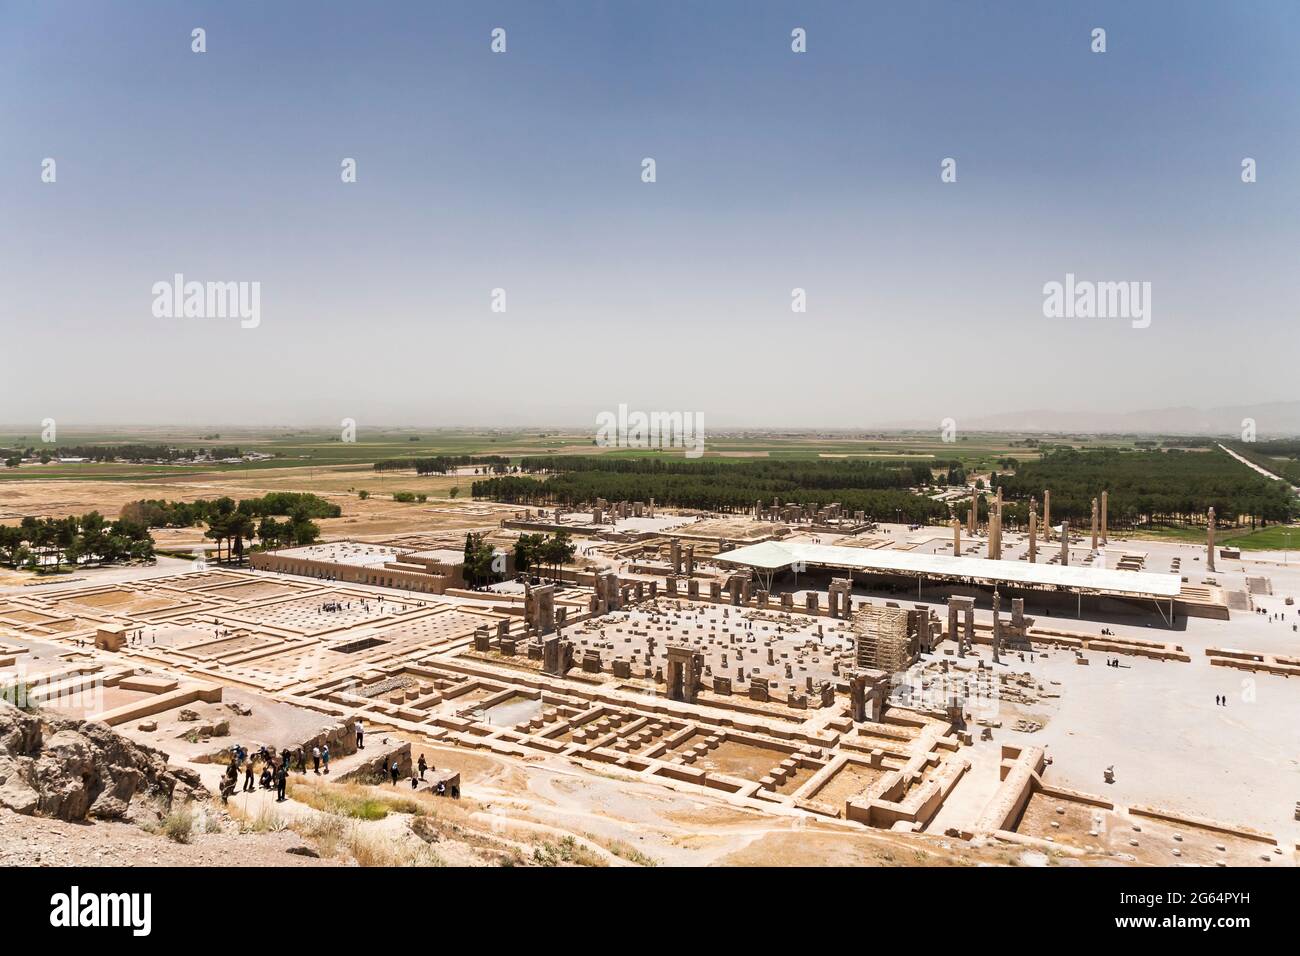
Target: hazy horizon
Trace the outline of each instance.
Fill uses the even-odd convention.
[[[1294,401],[1296,271],[1300,84],[1300,8],[1291,3],[1100,3],[1081,9],[943,2],[866,9],[762,3],[628,7],[590,3],[343,6],[250,2],[92,6],[59,1],[4,4],[0,51],[0,272],[1,420],[147,424],[333,427],[344,417],[377,427],[579,427],[616,406],[700,412],[713,429],[903,429],[1043,411],[1108,420],[1151,409],[1222,409]],[[1151,283],[1149,328],[1123,318],[1044,318],[1044,285],[1074,275],[1085,281]],[[153,287],[179,273],[196,282],[260,282],[260,321],[155,316]],[[791,52],[791,29],[807,30],[807,53]],[[956,159],[957,182],[940,182],[941,160]],[[791,313],[793,288],[806,289],[807,313]],[[1091,52],[1090,32],[1105,28],[1107,52]],[[1258,182],[1242,182],[1242,159],[1257,161]],[[507,30],[507,52],[489,49],[495,27]],[[357,182],[341,182],[343,159],[357,160]],[[490,311],[495,288],[506,289],[507,312]],[[641,181],[643,158],[655,158],[657,181]],[[206,30],[206,53],[190,49],[195,27]],[[42,182],[44,159],[57,160],[57,181]]]

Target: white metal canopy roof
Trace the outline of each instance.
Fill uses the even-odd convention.
[[[785,568],[795,564],[888,573],[932,575],[1029,585],[1054,586],[1084,590],[1166,598],[1176,597],[1181,591],[1180,575],[1077,566],[1065,566],[1017,561],[924,554],[886,549],[878,550],[797,542],[769,541],[718,554],[717,561],[767,570]]]

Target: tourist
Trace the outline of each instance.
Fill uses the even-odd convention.
[[[329,774],[329,762],[330,756],[328,744],[324,744],[322,747],[321,757],[322,761],[322,774]]]
[[[318,775],[320,774],[321,752],[319,747],[313,746],[311,751],[313,763],[313,773]]]
[[[222,804],[227,804],[230,796],[235,790],[238,778],[238,769],[236,764],[232,762],[222,780],[219,790]]]
[[[364,749],[364,731],[363,724],[360,718],[358,718],[355,723],[354,727],[356,735],[356,743],[358,749]]]
[[[254,759],[251,755],[246,758],[245,767],[245,780],[243,790],[245,792],[251,792],[255,790],[255,764]]]
[[[288,770],[287,766],[281,766],[276,777],[277,787],[277,802],[284,802],[286,799],[286,791],[288,775]]]
[[[446,790],[445,781],[439,780],[436,786],[435,793],[436,791],[437,796],[442,797],[446,795]]]
[[[419,755],[418,763],[419,779],[423,780],[428,767],[424,754]]]
[[[399,763],[395,760],[392,764],[390,769],[390,773],[393,785],[396,786],[400,775]]]

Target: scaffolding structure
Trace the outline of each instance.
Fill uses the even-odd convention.
[[[871,669],[893,673],[906,670],[916,661],[919,651],[917,638],[909,627],[908,613],[905,609],[865,604],[853,612],[850,624],[854,636],[856,666],[860,669]]]

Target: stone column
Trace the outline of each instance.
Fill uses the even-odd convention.
[[[973,537],[977,529],[977,493],[973,492],[969,508],[967,520],[967,534]]]
[[[1104,546],[1108,543],[1108,491],[1103,490],[1101,494],[1101,541]]]
[[[995,589],[992,598],[993,621],[992,632],[992,645],[993,649],[992,656],[993,663],[1000,663],[1001,630],[1000,611],[1000,592]]]
[[[954,556],[960,556],[961,550],[961,538],[960,523],[954,518],[951,523],[953,535],[953,550]]]
[[[1068,566],[1069,562],[1069,539],[1070,537],[1068,521],[1063,521],[1061,540],[1061,566]]]
[[[1099,516],[1098,500],[1094,497],[1091,503],[1091,550],[1095,552],[1098,548]]]
[[[1035,504],[1031,501],[1031,509],[1029,515],[1029,526],[1028,561],[1031,563],[1036,563],[1037,542],[1037,517]]]
[[[1207,571],[1212,572],[1216,572],[1215,559],[1215,546],[1214,542],[1215,528],[1215,509],[1211,507],[1208,514],[1207,533],[1207,544],[1206,567]]]
[[[1001,489],[999,489],[998,497],[995,503],[995,515],[991,517],[991,530],[994,540],[994,555],[999,561],[1002,557],[1004,506],[1001,496]]]
[[[1044,528],[1044,541],[1050,541],[1052,534],[1052,527],[1050,517],[1050,488],[1044,491],[1044,516],[1043,520]]]

